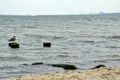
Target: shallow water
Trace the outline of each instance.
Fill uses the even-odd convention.
[[[34,74],[46,72],[61,71],[65,71],[61,68],[57,68],[45,65],[36,65],[38,66],[29,65],[35,62],[42,62],[46,64],[62,63],[67,64],[72,64],[77,66],[78,68],[83,69],[88,69],[93,67],[99,64],[104,64],[108,66],[112,66],[119,65],[120,63],[120,14],[110,14],[106,15],[65,15],[43,16],[0,16],[0,64],[0,78],[14,77],[19,76],[26,74]],[[8,39],[12,37],[12,36],[16,35],[17,39],[16,42],[20,43],[20,48],[18,49],[11,49],[8,45]],[[44,48],[43,45],[44,42],[50,42],[52,47],[48,48]],[[28,65],[22,65],[24,64],[30,64]]]

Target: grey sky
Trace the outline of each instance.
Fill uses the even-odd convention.
[[[120,0],[0,0],[0,14],[5,14],[16,15],[14,14],[19,15],[42,15],[51,14],[49,15],[54,14],[80,14],[93,13],[97,13],[102,11],[105,12],[120,12]]]

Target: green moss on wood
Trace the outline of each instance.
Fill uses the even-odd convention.
[[[9,46],[12,48],[19,48],[19,44],[15,42],[11,42],[10,44],[9,42]]]

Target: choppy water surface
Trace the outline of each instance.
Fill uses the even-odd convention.
[[[88,69],[95,66],[99,64],[104,64],[108,66],[111,66],[120,65],[120,14],[110,14],[108,15],[76,15],[46,16],[0,16],[0,78],[14,77],[26,74],[34,74],[46,72],[59,71],[64,71],[63,69],[59,68],[55,68],[50,66],[44,65],[39,65],[35,66],[31,65],[22,65],[25,64],[31,64],[35,62],[42,62],[46,64],[62,63],[67,64],[72,64],[77,66],[78,68],[83,69]],[[16,42],[20,43],[20,48],[18,49],[11,49],[8,45],[8,39],[12,37],[12,36],[16,35],[17,39]],[[48,48],[43,48],[43,43],[45,42],[51,42],[52,47]]]

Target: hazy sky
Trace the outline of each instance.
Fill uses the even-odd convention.
[[[120,12],[120,0],[0,0],[0,14],[4,14],[17,15],[42,15],[51,14],[49,15],[54,14],[80,14],[93,13],[97,13],[102,11],[103,12]]]

